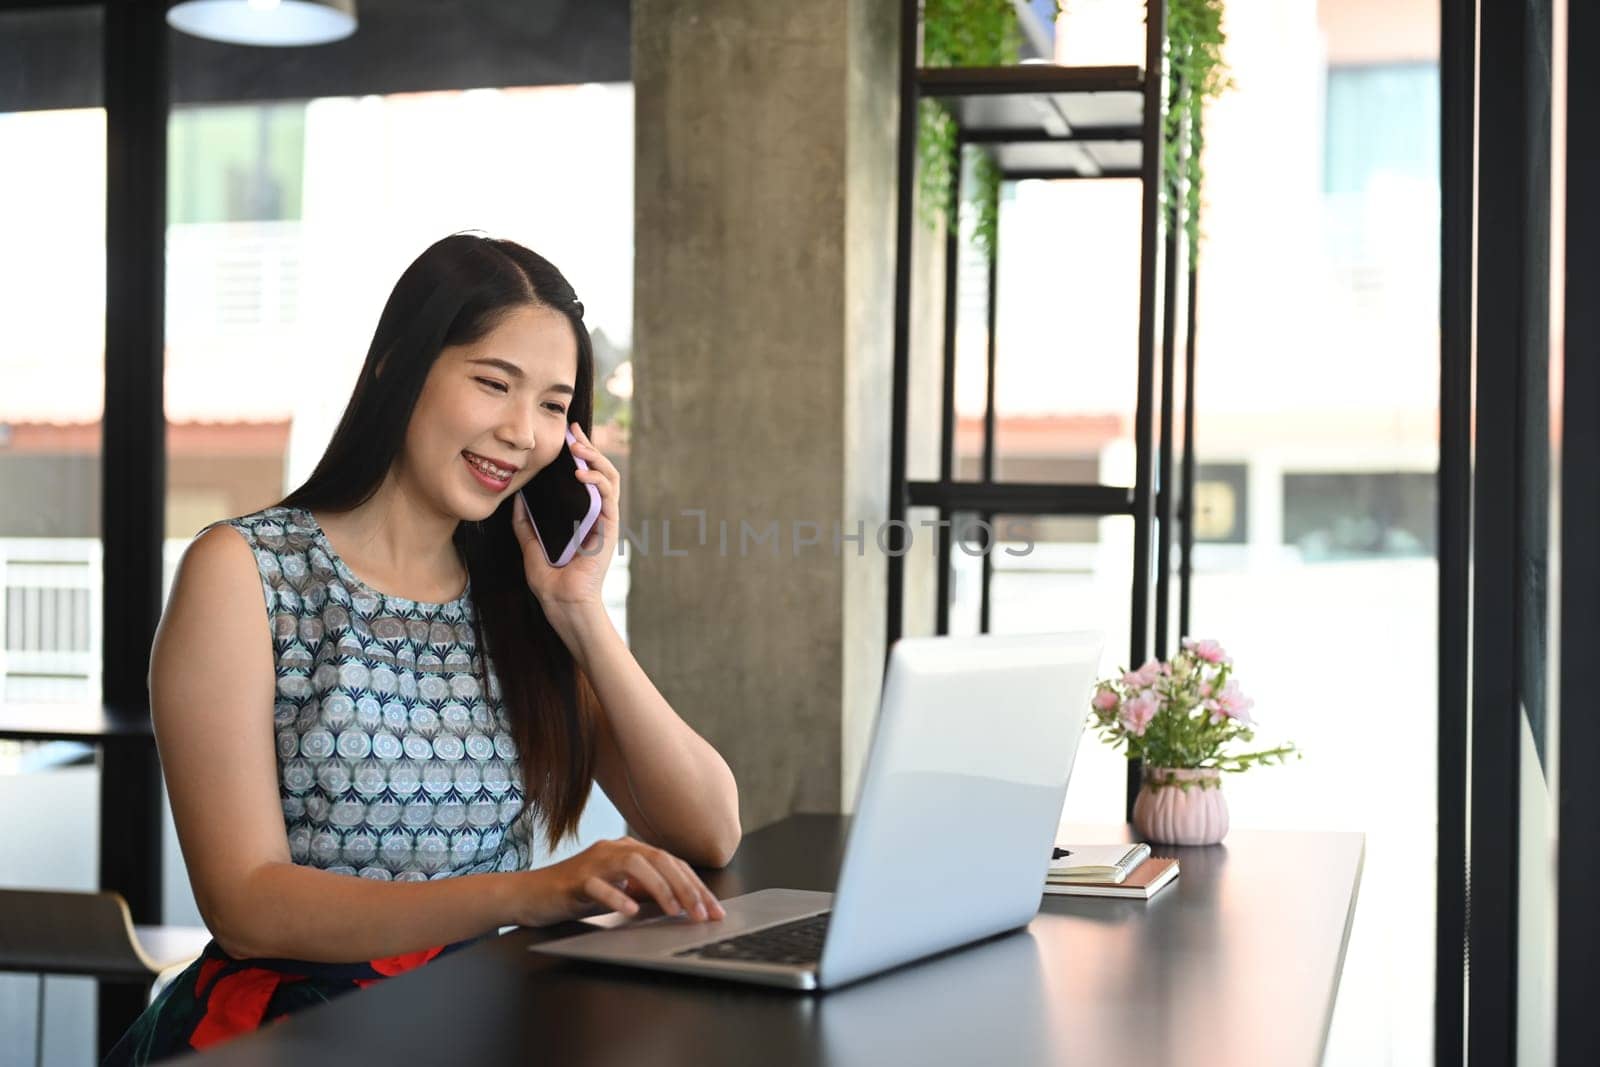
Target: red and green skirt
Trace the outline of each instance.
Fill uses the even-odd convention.
[[[211,941],[198,959],[171,981],[114,1046],[104,1061],[106,1065],[144,1065],[170,1056],[211,1047],[303,1009],[419,967],[438,956],[474,942],[466,941],[388,958],[349,964],[333,964],[281,959],[233,959]]]

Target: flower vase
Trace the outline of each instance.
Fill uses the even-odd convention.
[[[1229,826],[1228,808],[1221,788],[1220,771],[1216,768],[1164,768],[1145,766],[1142,773],[1142,784],[1133,808],[1133,823],[1138,835],[1153,843],[1176,845],[1209,845],[1218,843],[1226,836]]]

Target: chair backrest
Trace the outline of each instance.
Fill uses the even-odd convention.
[[[145,952],[135,934],[128,905],[120,895],[114,892],[0,889],[0,970],[150,980],[166,965]]]

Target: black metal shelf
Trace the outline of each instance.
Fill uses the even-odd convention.
[[[1072,67],[1032,62],[997,68],[929,68],[920,66],[916,27],[922,11],[918,0],[902,0],[901,78],[889,515],[892,547],[888,563],[886,635],[891,646],[904,632],[906,570],[903,560],[908,507],[935,508],[939,519],[934,633],[949,633],[953,518],[958,514],[1090,517],[1129,515],[1133,518],[1131,612],[1127,663],[1165,655],[1174,635],[1186,632],[1189,608],[1191,526],[1194,278],[1183,242],[1182,201],[1162,206],[1164,113],[1172,97],[1165,59],[1167,0],[1149,0],[1143,66]],[[1003,181],[1131,179],[1141,181],[1139,300],[1136,401],[1131,428],[1135,446],[1133,486],[996,482],[995,346],[998,268],[991,246],[987,273],[986,395],[980,481],[955,480],[955,346],[960,249],[956,232],[946,228],[939,470],[935,481],[912,481],[908,478],[914,187],[918,170],[920,102],[925,98],[943,102],[956,122],[948,201],[961,203],[962,153],[976,147],[994,159]],[[983,555],[979,631],[990,632],[992,559]],[[1127,779],[1128,810],[1139,787],[1139,761],[1130,761]],[[1170,608],[1173,574],[1177,573],[1177,611]],[[1180,395],[1184,406],[1181,431],[1176,418]],[[1092,255],[1094,250],[1075,248],[1063,254]],[[1182,144],[1177,165],[1188,167]]]
[[[1133,488],[1095,484],[1065,484],[1006,482],[910,481],[906,485],[908,507],[936,507],[946,511],[972,511],[988,513],[1026,515],[1054,515],[1078,517],[1101,517],[1133,514],[1135,498]]]
[[[1045,63],[993,68],[920,68],[916,78],[920,95],[940,100],[952,111],[964,141],[988,145],[1004,177],[1140,177],[1142,157],[1145,80],[1139,67],[1065,67]]]
[[[1076,67],[1037,63],[998,67],[921,67],[916,74],[917,87],[920,95],[952,101],[951,108],[963,128],[1032,130],[1041,126],[1040,116],[1051,110],[1066,128],[1055,132],[1066,133],[1079,127],[1140,126],[1143,119],[1144,72],[1138,66]]]

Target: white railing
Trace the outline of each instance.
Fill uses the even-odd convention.
[[[95,703],[101,699],[102,627],[102,542],[97,538],[0,538],[0,703]],[[626,634],[627,559],[614,557],[602,589],[606,607],[619,631]],[[178,562],[191,541],[183,537],[163,542],[162,604],[166,602]]]
[[[103,640],[102,593],[102,544],[99,538],[0,538],[0,701],[12,703],[99,702]],[[177,561],[188,541],[176,540],[165,543],[162,592],[164,602]]]
[[[174,345],[241,334],[255,337],[260,331],[292,327],[299,321],[303,250],[302,223],[296,220],[281,222],[240,222],[172,225],[167,234],[167,336]]]
[[[0,700],[21,703],[94,702],[101,692],[101,541],[93,538],[0,538]]]

